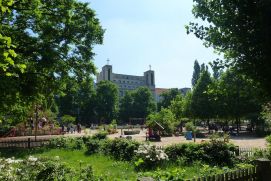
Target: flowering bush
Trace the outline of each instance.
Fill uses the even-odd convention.
[[[76,172],[70,168],[63,164],[58,161],[60,157],[56,157],[52,159],[38,158],[30,156],[29,158],[24,160],[17,160],[13,158],[0,159],[0,180],[11,181],[22,181],[37,180],[41,181],[50,180],[67,181],[74,180],[74,178],[78,178],[78,180],[90,180],[90,181],[94,180],[93,172],[91,167],[83,168],[80,172]]]
[[[135,161],[135,166],[137,170],[146,170],[155,168],[160,166],[168,160],[168,157],[166,153],[161,149],[153,145],[140,145],[138,149],[138,150],[135,151],[136,155],[135,157],[136,163]]]

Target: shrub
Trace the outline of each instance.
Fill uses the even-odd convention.
[[[80,170],[80,172],[76,172],[69,167],[64,164],[60,163],[58,156],[52,159],[44,158],[37,158],[31,156],[30,155],[28,159],[22,160],[16,160],[12,158],[4,159],[0,159],[0,180],[15,181],[19,181],[38,180],[42,181],[49,180],[68,181],[74,180],[90,180],[90,181],[94,180],[94,176],[91,167],[89,166]]]
[[[99,150],[100,146],[101,142],[100,144],[101,141],[97,139],[95,139],[91,138],[93,139],[88,139],[85,144],[86,144],[87,152],[89,154],[97,153]]]
[[[168,158],[167,154],[161,149],[158,148],[154,145],[140,145],[138,149],[138,150],[135,151],[136,154],[135,159],[136,160],[135,164],[135,168],[138,170],[147,170],[155,168],[161,166]]]
[[[83,139],[79,137],[78,138],[68,137],[56,137],[58,138],[53,138],[49,140],[49,142],[48,147],[51,148],[63,148],[77,150],[83,149],[85,146]]]
[[[165,148],[165,152],[168,156],[170,161],[175,161],[179,159],[183,159],[186,163],[190,163],[194,161],[200,161],[204,154],[204,152],[199,144],[192,143],[189,143],[185,144],[178,144],[169,146]]]
[[[101,140],[102,139],[106,139],[108,134],[109,133],[105,131],[101,131],[99,132],[95,134],[94,134],[92,138],[95,139]]]
[[[150,177],[156,180],[171,181],[183,181],[187,179],[184,179],[186,171],[187,170],[185,170],[181,168],[173,168],[171,169],[166,171],[162,170],[160,170],[153,172],[145,172],[140,176],[149,177]]]
[[[118,138],[117,139],[111,140],[106,140],[101,143],[101,150],[105,155],[109,155],[115,159],[118,160],[127,161],[131,161],[133,158],[135,154],[135,150],[137,150],[140,144],[138,142],[131,140],[130,140]]]
[[[225,166],[223,165],[231,166],[234,162],[236,158],[233,153],[234,152],[236,151],[236,147],[233,145],[224,143],[223,141],[210,141],[212,142],[208,142],[200,144],[189,143],[187,144],[178,144],[169,146],[165,148],[165,152],[168,156],[170,161],[174,162],[179,159],[181,159],[185,161],[185,163],[190,163],[196,161],[202,161],[209,164],[214,165]]]
[[[201,146],[204,151],[204,155],[203,160],[208,163],[214,165],[218,165],[222,166],[226,165],[230,166],[233,165],[235,157],[233,153],[234,152],[236,151],[236,147],[235,146],[231,144],[227,144],[220,140],[213,140],[210,142],[208,142],[201,144]]]

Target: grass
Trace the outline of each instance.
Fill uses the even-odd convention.
[[[25,150],[21,150],[23,149],[17,150],[12,149],[8,150],[0,150],[0,157],[9,157],[22,158],[20,159],[26,158],[30,155],[37,157],[47,157],[51,158],[54,157],[59,156],[60,161],[63,162],[73,169],[78,170],[86,166],[87,165],[91,165],[93,169],[95,175],[99,176],[103,175],[106,178],[111,178],[111,181],[113,177],[116,180],[136,180],[138,174],[134,170],[133,164],[126,162],[116,161],[106,156],[100,155],[99,154],[87,155],[85,154],[85,150],[75,150],[53,149],[47,149]]]
[[[35,149],[31,150],[23,149],[11,149],[7,150],[0,150],[0,157],[13,157],[22,159],[26,158],[30,155],[37,157],[47,157],[51,158],[54,157],[59,156],[60,161],[66,164],[73,169],[78,170],[86,166],[87,165],[91,165],[96,176],[102,176],[108,180],[137,180],[138,173],[136,172],[132,163],[114,160],[107,156],[102,155],[98,154],[89,155],[85,154],[85,150],[78,150],[56,149]],[[185,171],[184,176],[186,178],[192,178],[195,176],[200,176],[200,172],[202,172],[202,163],[195,163],[190,166],[181,166],[183,164],[179,164],[180,166],[177,166],[177,163],[171,163],[160,169],[161,170],[166,172],[168,171],[170,172],[175,169],[180,168]],[[150,171],[150,173],[154,173],[154,171]]]
[[[137,175],[132,165],[127,162],[123,162],[112,160],[111,158],[103,156],[98,154],[90,155],[91,156],[86,155],[84,151],[80,150],[71,151],[69,150],[65,150],[54,149],[41,153],[36,154],[33,156],[42,157],[53,157],[58,156],[60,157],[60,161],[64,162],[72,168],[76,169],[80,169],[80,167],[83,167],[87,165],[91,165],[96,176],[97,175],[101,175],[105,176],[109,178],[117,178],[122,179],[129,178],[133,180],[136,180],[136,175]]]

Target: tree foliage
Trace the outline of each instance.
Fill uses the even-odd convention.
[[[43,1],[39,0],[6,0],[1,1],[0,36],[0,82],[1,88],[0,95],[2,104],[0,106],[0,116],[17,118],[16,112],[20,112],[20,116],[24,119],[35,104],[42,104],[53,98],[58,94],[63,94],[66,90],[66,86],[70,79],[78,81],[84,81],[89,78],[95,73],[95,68],[92,60],[94,55],[93,46],[102,43],[104,30],[100,26],[99,21],[95,16],[95,12],[89,8],[88,4],[70,0]],[[5,76],[11,74],[15,76]]]
[[[161,101],[157,103],[158,110],[161,110],[163,108],[168,108],[170,105],[172,100],[174,100],[178,95],[182,95],[181,94],[177,88],[173,88],[171,89],[167,90],[169,91],[164,92],[160,95],[161,97]]]
[[[233,66],[240,71],[261,84],[268,94],[271,95],[271,71],[269,70],[271,66],[271,38],[270,33],[271,29],[271,25],[270,21],[271,17],[271,0],[214,0],[194,0],[194,4],[193,13],[196,18],[200,18],[205,21],[203,25],[194,22],[187,26],[187,32],[196,34],[194,35],[203,40],[206,47],[213,47],[218,53],[223,53],[225,61],[216,61],[217,63],[228,66]]]
[[[192,77],[192,81],[191,81],[193,88],[195,86],[197,82],[200,77],[200,73],[201,71],[200,66],[197,60],[195,60],[194,65],[194,69]]]
[[[161,128],[158,128],[157,122],[158,123],[162,126],[163,126],[164,130],[162,131],[163,135],[172,135],[173,131],[174,131],[174,127],[175,119],[174,114],[169,110],[171,109],[162,108],[162,110],[161,111],[157,113],[153,113],[148,116],[146,124],[150,127],[154,129],[155,130],[161,130]]]
[[[97,87],[96,92],[97,90],[96,97],[96,110],[98,118],[102,123],[109,123],[117,116],[119,99],[119,93],[117,85],[109,81],[102,81],[97,84]]]
[[[121,99],[120,106],[120,116],[121,120],[126,121],[130,118],[145,118],[156,110],[156,106],[153,95],[152,94],[149,88],[145,87],[140,87],[135,90],[130,92],[126,92],[126,95]]]
[[[191,99],[191,109],[192,115],[196,117],[196,118],[205,119],[210,119],[212,115],[212,109],[213,111],[212,104],[209,94],[208,96],[208,87],[212,82],[210,75],[211,74],[207,71],[202,71],[200,75],[200,77],[197,83],[193,89],[193,93]]]

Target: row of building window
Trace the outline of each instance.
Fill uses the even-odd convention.
[[[120,80],[116,81],[118,80],[113,80],[114,82],[121,83],[134,84],[141,84],[144,82],[136,82],[138,81],[134,82],[136,81],[130,81]]]
[[[132,89],[136,89],[138,87],[134,86],[130,86],[124,85],[119,85],[120,88],[125,88]]]
[[[123,79],[136,80],[142,80],[142,79],[139,75],[139,77],[128,76],[122,75],[116,75],[115,73],[114,77],[118,79]]]

